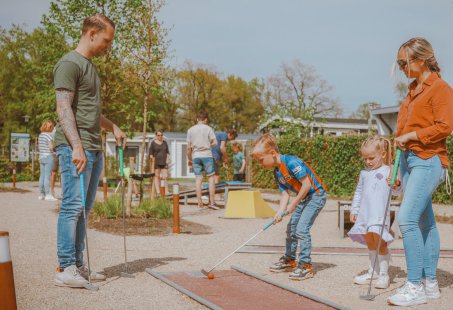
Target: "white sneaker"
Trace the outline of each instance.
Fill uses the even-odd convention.
[[[102,274],[98,273],[94,271],[91,271],[91,273],[90,277],[92,281],[102,281],[106,280],[106,276]],[[88,280],[88,267],[87,263],[84,263],[82,266],[78,267],[78,269],[82,277]]]
[[[427,297],[422,283],[415,285],[408,281],[407,281],[403,287],[397,290],[397,294],[389,297],[387,301],[390,304],[400,306],[409,306],[427,303]]]
[[[72,266],[67,267],[61,272],[57,272],[54,279],[55,285],[60,286],[77,288],[78,287],[84,287],[88,282],[86,279],[81,276],[79,271],[75,265],[70,265]]]
[[[371,272],[369,272],[362,275],[359,275],[354,277],[354,283],[360,285],[370,284],[369,283],[371,279]],[[375,273],[374,272],[373,280],[378,279],[379,276]]]
[[[380,274],[378,279],[375,284],[375,288],[381,289],[385,289],[389,287],[389,278],[388,274]]]
[[[430,299],[436,299],[440,298],[441,293],[440,292],[437,280],[432,280],[423,278],[422,281],[422,282],[424,285],[425,293],[427,298]]]
[[[49,194],[50,195],[46,195],[44,199],[46,201],[55,201],[59,200],[57,199],[53,196]]]
[[[45,198],[45,196],[41,194],[41,195],[38,196],[39,201],[40,200],[44,200]]]

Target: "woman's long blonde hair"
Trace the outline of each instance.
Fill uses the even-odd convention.
[[[390,165],[392,160],[392,146],[390,140],[384,137],[377,135],[373,136],[370,136],[363,142],[361,146],[361,150],[366,147],[374,146],[377,150],[382,152],[386,151],[386,157],[384,158],[384,162],[386,165]]]

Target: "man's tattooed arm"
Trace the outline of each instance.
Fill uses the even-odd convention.
[[[79,134],[77,130],[75,118],[74,113],[71,108],[74,97],[74,92],[63,89],[56,89],[56,102],[57,100],[56,108],[60,125],[68,141],[74,149],[82,146]]]

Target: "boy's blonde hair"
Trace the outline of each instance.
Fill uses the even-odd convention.
[[[266,154],[273,150],[279,153],[279,151],[276,139],[272,134],[266,133],[255,141],[252,149],[251,156],[253,157],[259,154]]]
[[[383,152],[385,151],[386,152],[386,156],[384,160],[385,165],[389,165],[391,164],[392,156],[392,148],[390,140],[386,138],[381,136],[376,135],[374,136],[370,136],[362,143],[361,150],[366,147],[374,146],[376,150]]]

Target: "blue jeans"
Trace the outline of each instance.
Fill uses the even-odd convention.
[[[45,195],[49,195],[50,193],[50,178],[53,166],[53,156],[52,154],[42,158],[39,160],[40,164],[39,190],[40,194]]]
[[[85,233],[85,222],[81,202],[81,194],[80,179],[76,167],[72,162],[72,148],[66,145],[60,145],[56,150],[58,154],[61,174],[62,196],[62,201],[59,213],[57,232],[57,251],[60,267],[63,268],[73,265],[79,266],[83,264],[83,256]],[[86,204],[85,209],[87,218],[90,211],[94,204],[96,194],[99,180],[102,172],[103,161],[102,156],[102,151],[85,151],[87,162],[84,172],[84,177]]]
[[[404,197],[400,209],[398,217],[398,221],[403,238],[407,269],[407,280],[414,284],[419,284],[422,277],[435,280],[440,249],[440,241],[432,206],[432,195],[443,179],[444,173],[439,156],[436,155],[431,158],[425,160],[420,158],[411,151],[404,151],[401,157],[400,166],[400,171],[404,193]]]
[[[288,258],[295,260],[298,243],[300,244],[300,250],[298,262],[300,265],[307,264],[311,264],[311,248],[312,250],[310,230],[316,218],[326,202],[326,194],[324,193],[318,194],[316,193],[307,197],[301,201],[294,211],[287,226],[286,250],[285,255]]]

